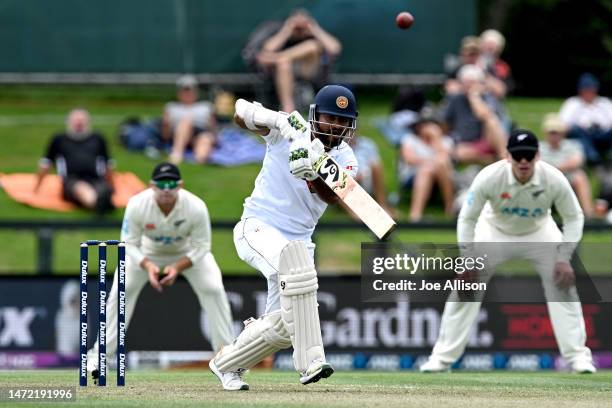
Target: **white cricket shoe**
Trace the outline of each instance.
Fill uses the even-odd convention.
[[[213,358],[209,363],[209,368],[217,377],[221,381],[222,385],[225,390],[232,391],[249,390],[249,385],[242,380],[242,376],[246,370],[242,369],[232,372],[221,372],[216,365]]]
[[[305,372],[301,373],[300,380],[301,384],[305,385],[316,382],[323,378],[327,378],[331,376],[334,372],[333,367],[328,363],[324,361],[313,361],[309,366]]]
[[[575,361],[570,365],[573,371],[573,372],[581,374],[592,374],[596,372],[597,371],[595,367],[591,361],[579,360]]]
[[[449,372],[452,364],[443,362],[436,358],[430,356],[428,360],[423,364],[419,367],[420,372],[425,373],[434,373]]]

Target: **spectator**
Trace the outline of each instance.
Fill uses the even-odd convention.
[[[612,102],[609,98],[598,96],[599,83],[596,77],[588,73],[580,75],[577,86],[579,95],[571,97],[564,102],[560,110],[560,118],[569,128],[568,137],[579,140],[583,145],[588,162],[595,164],[601,163],[603,155],[607,154],[612,146]]]
[[[498,90],[498,97],[502,98],[513,85],[513,81],[511,73],[511,69],[507,62],[500,58],[505,46],[505,38],[498,30],[489,29],[480,34],[480,40],[481,52],[479,65],[485,69],[485,72],[490,72],[505,85],[505,89],[497,84],[492,83],[492,90]]]
[[[485,91],[484,82],[484,74],[481,68],[475,65],[464,65],[458,73],[458,79],[461,86],[460,92],[448,97],[443,112],[443,117],[449,129],[449,133],[455,143],[454,157],[460,163],[478,163],[487,164],[504,157],[505,147],[505,133],[499,119],[503,116],[501,104],[491,94]]]
[[[88,111],[84,109],[74,109],[68,115],[66,125],[66,132],[55,135],[48,146],[46,153],[40,161],[34,193],[37,193],[45,177],[53,164],[62,180],[64,198],[86,208],[95,210],[99,214],[112,210],[113,206],[111,201],[113,189],[112,182],[111,162],[106,142],[102,135],[90,130],[90,116]]]
[[[233,122],[234,109],[236,98],[233,94],[227,91],[220,91],[215,95],[214,102],[214,107],[216,123],[221,127],[228,126],[235,126]]]
[[[447,79],[445,82],[445,92],[449,95],[455,94],[461,92],[461,86],[458,74],[462,67],[466,65],[475,65],[483,69],[483,83],[489,93],[499,99],[502,99],[506,93],[506,86],[503,81],[496,77],[495,72],[492,66],[486,66],[482,64],[481,53],[481,42],[479,37],[471,36],[467,36],[462,39],[459,57],[453,56],[448,57],[445,62],[447,75]]]
[[[206,162],[216,140],[216,125],[214,117],[214,109],[212,103],[205,101],[198,101],[198,84],[196,78],[191,75],[183,75],[177,81],[177,96],[178,102],[170,102],[166,104],[162,120],[162,139],[166,142],[171,142],[172,146],[169,160],[175,164],[181,163],[186,149],[190,148],[193,152],[195,161],[201,164]]]
[[[542,126],[546,139],[540,146],[540,155],[542,160],[551,164],[561,170],[568,179],[574,190],[580,203],[586,217],[593,217],[593,206],[590,183],[588,178],[582,167],[584,163],[584,153],[581,144],[574,140],[567,140],[565,137],[568,130],[557,114],[552,113],[546,115]]]
[[[316,76],[321,74],[322,68],[329,65],[330,61],[339,55],[341,51],[341,44],[336,38],[327,32],[302,8],[293,12],[278,31],[264,42],[261,50],[256,56],[257,64],[266,71],[271,72],[274,77],[277,95],[280,102],[281,111],[290,112],[295,111],[294,94],[295,79],[313,80]]]
[[[362,136],[355,136],[349,140],[349,144],[353,149],[358,165],[358,170],[355,179],[369,194],[373,196],[378,203],[391,215],[393,214],[387,203],[386,196],[386,191],[384,181],[384,172],[382,163],[376,143],[372,139]]]
[[[421,220],[425,207],[431,194],[434,183],[438,183],[444,203],[445,214],[451,216],[453,212],[454,193],[453,188],[453,168],[451,160],[451,154],[453,142],[449,137],[443,135],[441,126],[433,117],[426,112],[412,125],[413,133],[409,133],[403,138],[400,151],[399,178],[402,189],[412,188],[410,215],[410,220],[414,222]]]
[[[375,119],[375,125],[383,134],[387,140],[395,147],[399,147],[400,143],[406,132],[410,131],[410,126],[419,118],[419,113],[425,106],[427,101],[424,91],[419,87],[408,86],[400,88],[392,106],[392,112],[390,116],[384,119],[380,118]]]

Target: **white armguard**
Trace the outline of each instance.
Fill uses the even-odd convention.
[[[258,102],[249,102],[243,99],[238,99],[235,104],[235,110],[237,115],[243,119],[247,128],[254,131],[258,130],[257,126],[265,127],[271,129],[278,129],[281,121],[286,114],[283,112],[279,112],[268,109],[264,107]]]

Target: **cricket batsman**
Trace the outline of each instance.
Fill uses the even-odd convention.
[[[234,242],[240,258],[263,274],[267,281],[268,293],[265,314],[257,319],[247,320],[243,331],[232,343],[224,347],[210,362],[211,371],[217,376],[226,390],[246,390],[250,387],[242,379],[242,374],[266,357],[280,350],[293,346],[293,360],[302,384],[309,384],[330,376],[335,371],[326,361],[322,341],[316,294],[318,289],[317,274],[314,265],[314,244],[310,238],[318,221],[328,204],[338,200],[333,192],[317,174],[313,166],[323,154],[329,154],[353,178],[357,171],[357,163],[352,150],[345,141],[354,136],[357,114],[356,99],[349,89],[336,85],[328,85],[321,89],[310,106],[308,123],[297,111],[285,116],[278,128],[257,126],[252,120],[263,107],[251,103],[246,111],[235,115],[237,124],[259,133],[267,143],[267,152],[253,192],[245,201],[243,216],[234,229]]]
[[[494,254],[489,254],[488,265],[492,268],[510,259],[528,259],[540,275],[555,336],[561,354],[570,365],[573,371],[580,373],[595,373],[590,349],[586,347],[586,330],[581,305],[575,285],[575,277],[570,261],[573,251],[581,238],[584,217],[574,192],[564,175],[553,166],[539,160],[538,139],[531,131],[519,129],[512,133],[507,144],[507,158],[485,167],[474,180],[459,215],[457,229],[459,245],[469,243],[496,243]],[[443,312],[439,336],[428,361],[419,368],[423,372],[435,372],[448,371],[450,367],[464,352],[470,332],[479,310],[481,302],[460,302],[456,292],[451,294]],[[563,221],[563,233],[558,229],[551,215],[551,208],[554,204]],[[540,246],[533,243],[549,243]]]
[[[211,330],[211,342],[215,352],[233,340],[231,311],[222,280],[221,272],[211,251],[211,226],[207,207],[201,199],[184,189],[180,171],[174,164],[162,163],[154,168],[148,189],[134,196],[129,200],[124,217],[121,234],[121,238],[126,244],[126,326],[129,325],[140,292],[148,282],[157,291],[162,293],[165,287],[172,286],[179,275],[183,275],[190,284],[209,319]],[[117,319],[108,319],[106,345],[108,355],[116,352]],[[107,316],[117,316],[117,272],[115,274],[107,305]],[[95,381],[98,377],[98,341],[88,353],[87,365]]]

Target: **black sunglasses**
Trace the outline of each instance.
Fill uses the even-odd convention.
[[[528,162],[532,161],[535,157],[537,153],[537,150],[518,150],[510,153],[513,159],[518,162],[522,161],[522,159],[526,159]]]

